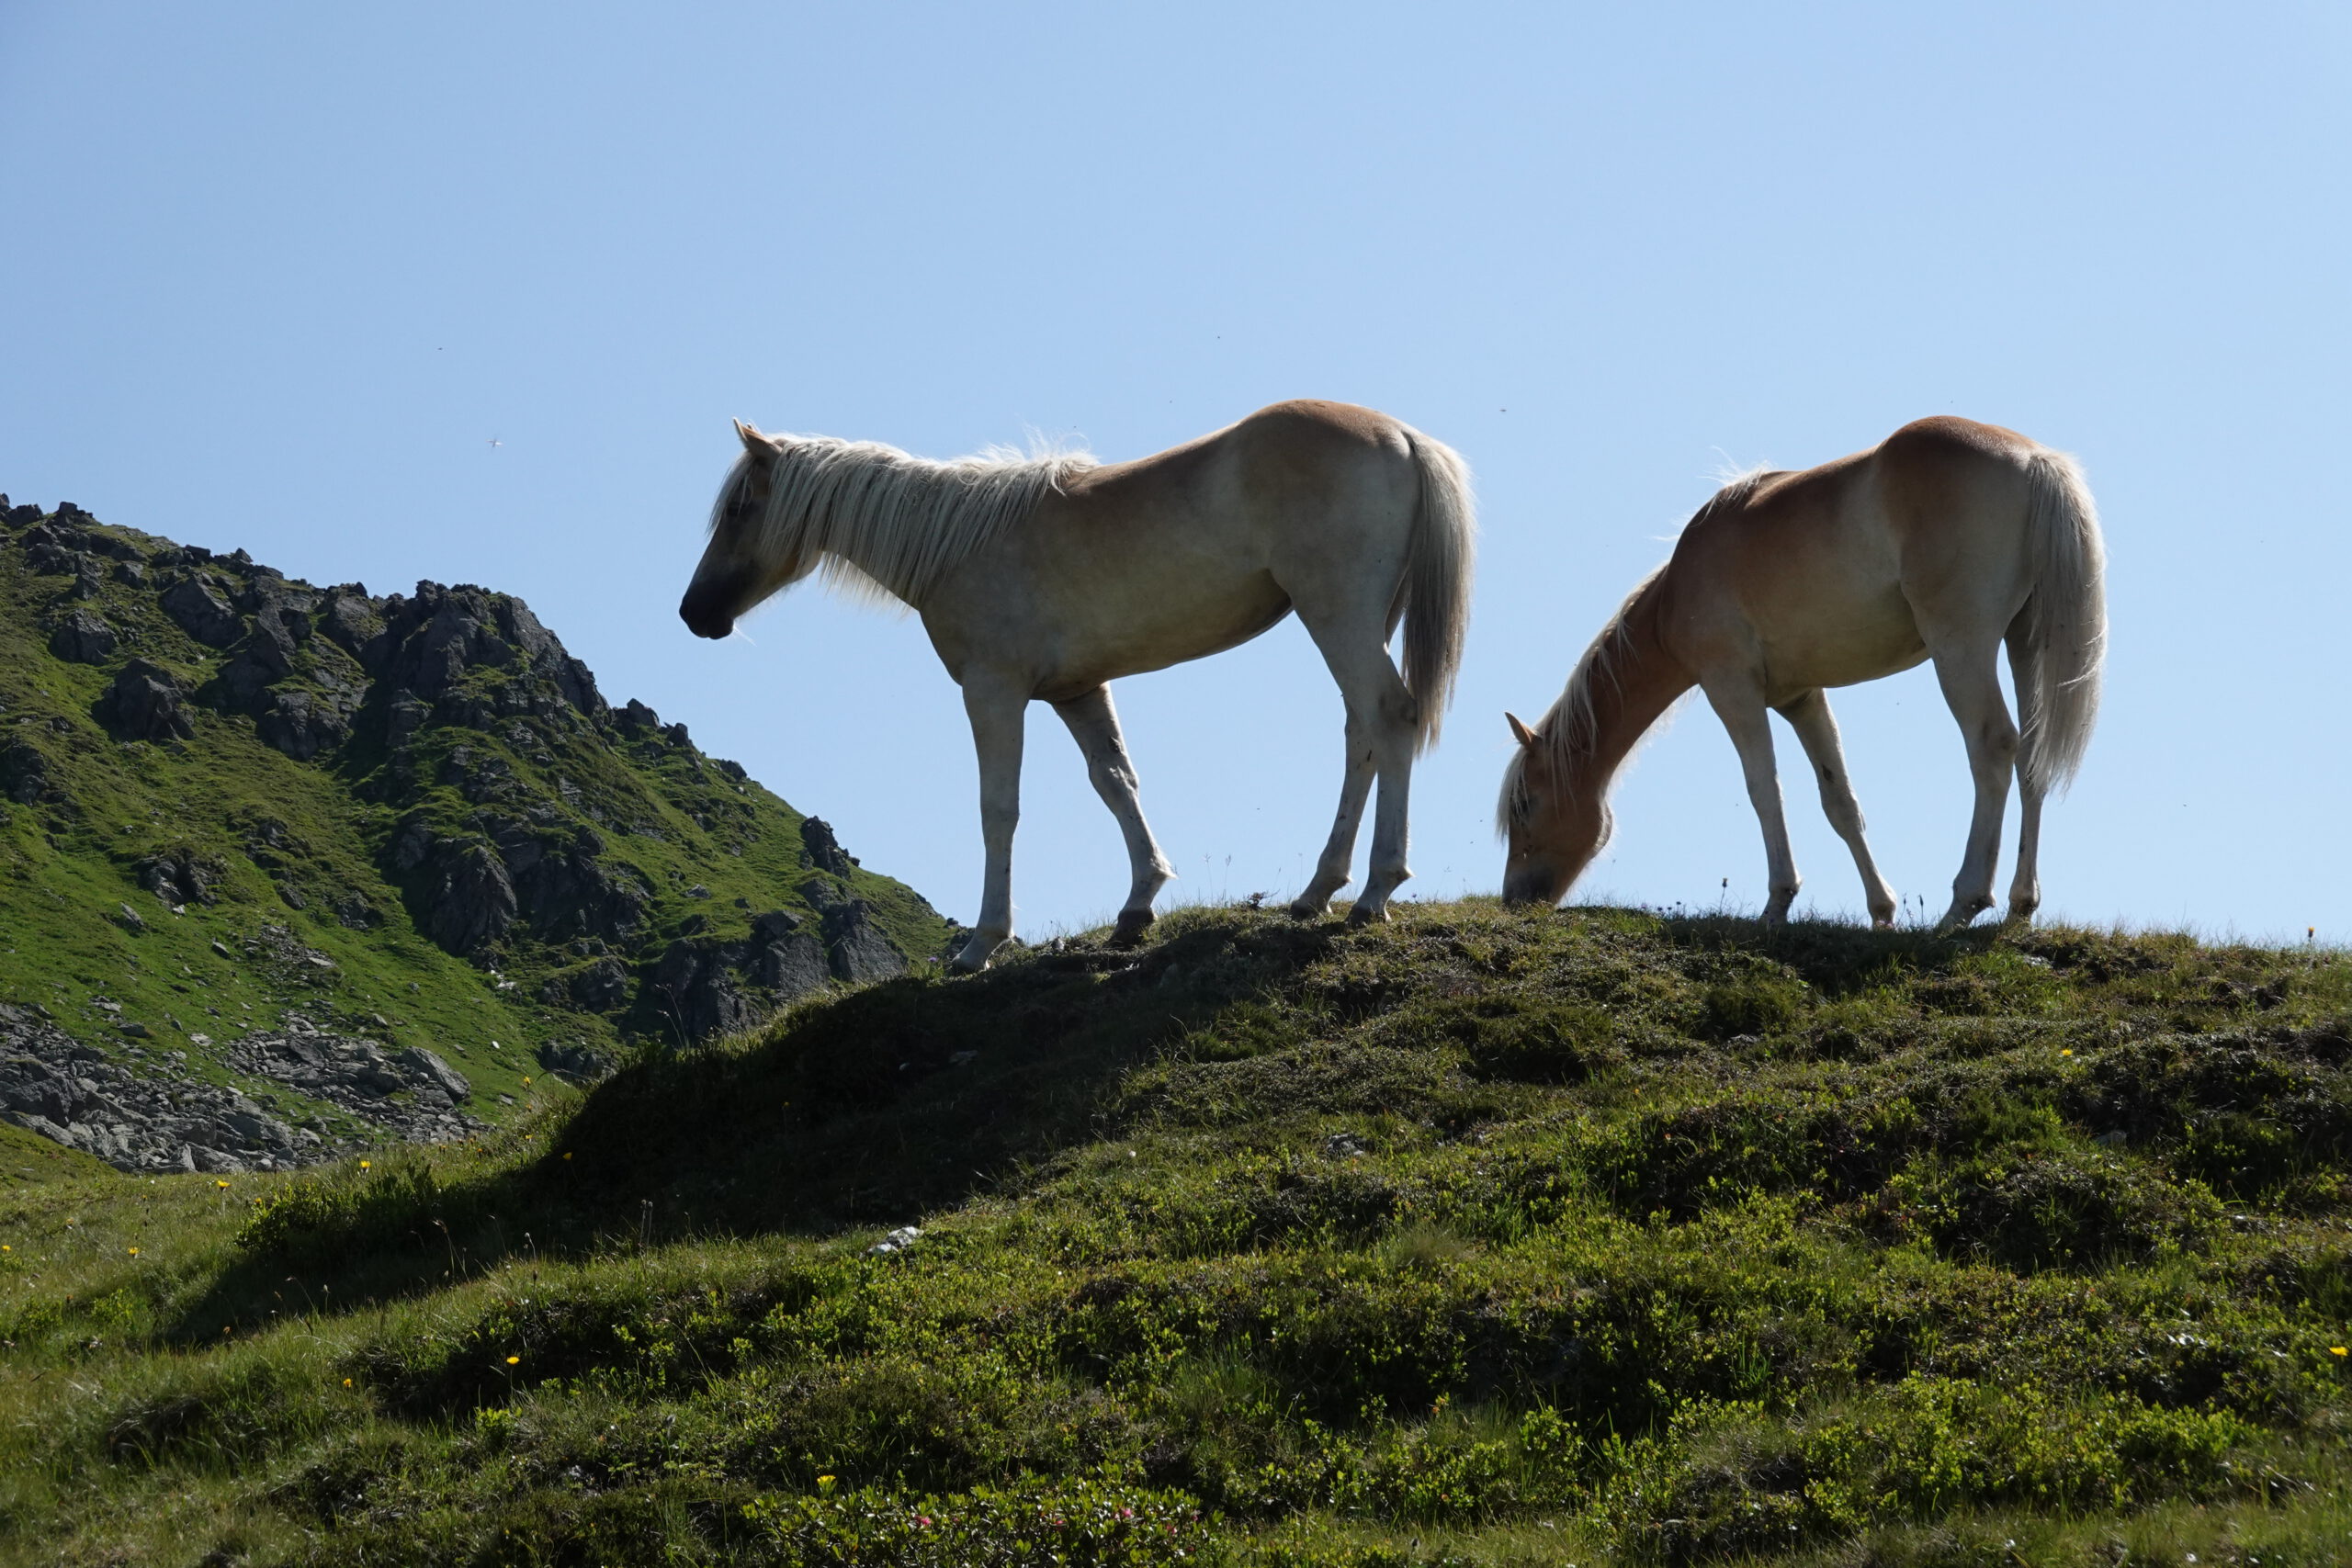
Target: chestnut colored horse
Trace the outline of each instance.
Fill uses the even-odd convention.
[[[1506,715],[1521,747],[1506,771],[1498,823],[1509,844],[1505,899],[1557,902],[1610,836],[1609,784],[1643,734],[1695,683],[1730,732],[1765,839],[1770,881],[1765,922],[1782,921],[1800,886],[1783,819],[1768,714],[1777,710],[1794,729],[1816,774],[1825,814],[1853,853],[1874,923],[1892,925],[1897,898],[1873,864],[1824,689],[1884,677],[1929,660],[1965,741],[1975,788],[1975,810],[1944,928],[1962,926],[1990,906],[2010,773],[2018,781],[2022,829],[2007,913],[2027,919],[2041,903],[2036,858],[2042,799],[2077,772],[2096,718],[2105,644],[2103,546],[2092,498],[2074,460],[2007,429],[1944,416],[1906,424],[1876,448],[1801,472],[1756,472],[1726,485],[1692,517],[1666,565],[1634,590],[1582,657],[1560,699],[1534,729]],[[1996,654],[2006,642],[2022,724],[2013,723],[1997,681]]]
[[[1173,873],[1148,831],[1107,684],[1112,680],[1228,649],[1298,613],[1344,697],[1346,770],[1337,818],[1314,875],[1290,912],[1315,917],[1347,880],[1362,815],[1375,775],[1379,784],[1370,869],[1350,919],[1385,919],[1387,897],[1407,876],[1407,798],[1412,758],[1433,739],[1459,664],[1472,567],[1474,525],[1467,468],[1450,448],[1384,414],[1345,404],[1296,400],[1267,408],[1227,428],[1138,461],[1105,466],[1080,454],[1024,457],[998,451],[943,463],[879,445],[737,429],[744,448],[714,505],[710,539],[679,611],[696,635],[723,638],[750,607],[819,569],[849,591],[912,606],[964,697],[978,756],[986,868],[979,918],[954,966],[977,970],[1012,932],[1011,865],[1026,705],[1051,702],[1084,752],[1095,788],[1123,829],[1134,874],[1114,937],[1132,943],[1153,919],[1152,899]],[[1386,649],[1402,620],[1404,675]]]

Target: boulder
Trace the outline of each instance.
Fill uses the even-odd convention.
[[[421,1047],[410,1047],[397,1059],[411,1078],[424,1080],[440,1090],[453,1103],[465,1100],[470,1093],[470,1082],[435,1054]]]
[[[175,582],[160,595],[161,608],[190,637],[209,647],[226,649],[243,633],[243,620],[204,578],[190,576]]]
[[[551,1043],[541,1044],[535,1055],[542,1068],[569,1082],[581,1087],[593,1082],[611,1073],[612,1064],[606,1055],[578,1043]]]
[[[71,662],[97,664],[112,655],[118,645],[119,637],[110,625],[91,611],[76,609],[60,620],[52,629],[48,646],[54,656]]]
[[[133,866],[141,886],[168,906],[183,906],[193,903],[211,906],[218,900],[212,886],[221,876],[220,867],[200,858],[184,845],[142,858]]]
[[[99,716],[119,738],[136,740],[187,739],[195,735],[194,721],[186,711],[183,693],[177,678],[169,671],[148,661],[135,659],[119,671],[98,705]]]
[[[297,761],[306,761],[343,742],[350,730],[344,718],[330,704],[311,693],[296,690],[271,693],[268,705],[257,719],[256,728],[262,740]]]
[[[33,804],[53,794],[47,759],[42,752],[23,739],[14,739],[0,745],[0,794],[18,804]]]

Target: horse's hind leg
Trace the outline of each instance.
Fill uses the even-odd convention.
[[[1864,821],[1848,773],[1838,730],[1825,693],[1818,688],[1777,709],[1794,729],[1816,774],[1824,813],[1853,855],[1865,892],[1866,902],[1874,926],[1892,926],[1896,910],[1896,896],[1876,868],[1866,840]]]
[[[1379,785],[1371,859],[1363,886],[1349,913],[1351,923],[1385,919],[1388,896],[1411,874],[1407,864],[1409,773],[1419,708],[1386,654],[1378,620],[1369,621],[1352,635],[1347,626],[1318,625],[1302,606],[1301,614],[1341,690],[1346,710],[1346,774],[1334,827],[1309,886],[1289,908],[1295,917],[1310,919],[1324,912],[1332,895],[1347,881],[1363,807],[1375,777]]]
[[[1991,639],[1934,649],[1934,660],[1940,686],[1966,744],[1975,792],[1975,804],[1962,864],[1953,882],[1953,901],[1939,926],[1946,930],[1963,927],[1992,905],[2000,830],[2009,782],[2018,752],[2018,734],[1999,688]]]
[[[1125,946],[1135,944],[1155,918],[1152,906],[1158,891],[1175,874],[1152,838],[1140,806],[1136,773],[1125,747],[1107,684],[1055,705],[1085,757],[1095,790],[1119,823],[1130,856],[1132,872],[1131,891],[1118,916],[1113,937],[1114,945]]]
[[[2030,739],[2020,752],[2017,773],[2020,815],[2018,862],[2008,895],[2007,919],[2030,922],[2040,906],[2041,893],[2038,877],[2038,841],[2044,792],[2025,764],[2031,739],[2038,739],[2041,721],[2040,654],[2022,621],[2008,633],[2007,640],[2020,733]]]
[[[1012,934],[1011,871],[1012,846],[1019,815],[1019,784],[1027,694],[1016,686],[971,674],[964,682],[964,700],[974,734],[978,768],[985,855],[984,886],[979,914],[970,938],[951,962],[952,968],[969,973],[985,967],[991,953]]]
[[[1288,907],[1288,913],[1299,919],[1318,919],[1327,912],[1331,896],[1349,881],[1353,851],[1364,808],[1376,775],[1377,757],[1368,726],[1359,718],[1353,704],[1349,705],[1344,739],[1346,767],[1340,803],[1333,827],[1307,887]]]

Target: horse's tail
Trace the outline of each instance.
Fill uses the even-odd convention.
[[[1404,680],[1419,708],[1419,750],[1435,742],[1461,661],[1468,614],[1476,536],[1475,506],[1468,467],[1453,448],[1409,428],[1406,433],[1421,481],[1420,499],[1399,596],[1404,609]]]
[[[2029,457],[2029,548],[2032,554],[2034,585],[2026,614],[2037,688],[2021,740],[2019,764],[2023,778],[2044,791],[2063,790],[2077,772],[2090,739],[2099,702],[2107,631],[2104,592],[2104,546],[2094,502],[2077,464],[2064,454],[2041,448]]]

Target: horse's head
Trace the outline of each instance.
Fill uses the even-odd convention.
[[[735,427],[745,449],[723,485],[713,511],[709,541],[680,604],[680,615],[696,636],[720,639],[731,635],[736,619],[767,597],[808,574],[815,563],[796,547],[780,547],[764,526],[780,455],[776,441],[738,420]]]
[[[1609,839],[1612,821],[1603,788],[1570,776],[1573,765],[1544,737],[1510,714],[1505,715],[1520,748],[1506,769],[1497,821],[1508,846],[1503,888],[1505,903],[1557,903]]]

